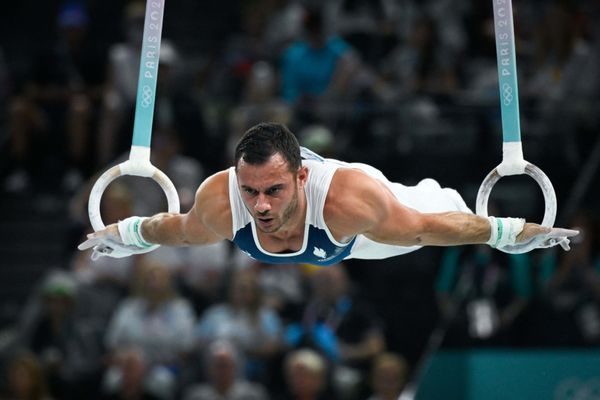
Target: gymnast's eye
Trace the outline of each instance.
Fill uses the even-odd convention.
[[[277,185],[269,187],[265,193],[268,196],[274,196],[276,195],[283,190],[283,185]]]
[[[244,192],[249,195],[253,196],[257,194],[258,193],[255,189],[249,188],[245,187],[247,188],[243,188]]]

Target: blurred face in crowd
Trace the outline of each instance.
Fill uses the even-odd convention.
[[[52,318],[57,320],[61,320],[67,317],[67,316],[73,308],[74,299],[69,296],[61,294],[47,294],[44,299],[48,312]]]
[[[129,217],[133,214],[132,199],[130,194],[126,187],[123,184],[116,182],[110,184],[104,194],[101,205],[103,218],[106,223],[114,223]]]
[[[148,264],[143,264],[140,273],[140,294],[152,303],[159,303],[167,299],[171,296],[173,289],[171,272],[167,267],[161,264],[147,263]]]
[[[33,380],[30,372],[26,366],[22,364],[17,364],[12,371],[9,378],[12,392],[17,398],[28,399],[32,390]]]
[[[146,368],[146,362],[142,353],[136,350],[128,350],[118,355],[118,363],[123,374],[123,386],[125,391],[132,392],[141,391],[142,389]]]
[[[224,349],[219,349],[212,354],[210,364],[210,376],[214,386],[217,391],[222,394],[226,394],[228,390],[234,383],[236,374],[235,356],[230,352]]]
[[[388,354],[378,357],[373,367],[372,383],[374,391],[383,399],[397,399],[405,383],[407,372],[407,366],[403,359],[394,355]]]
[[[258,103],[261,103],[270,100],[274,95],[276,88],[276,83],[275,72],[272,66],[266,62],[261,61],[254,64],[247,82],[246,93],[245,93],[247,101]]]
[[[45,393],[45,386],[43,376],[43,372],[40,364],[34,356],[30,355],[24,355],[13,360],[8,370],[8,388],[15,399],[33,399],[42,398]]]
[[[77,51],[83,44],[87,33],[89,18],[87,11],[83,6],[76,3],[67,3],[59,10],[57,18],[57,24],[61,35],[67,45],[68,49],[72,51]]]
[[[323,373],[316,370],[300,360],[295,360],[287,365],[287,379],[290,391],[297,398],[316,398],[322,390],[324,385],[324,380]]]
[[[323,14],[317,10],[308,10],[304,17],[304,29],[307,40],[311,47],[318,49],[323,48],[325,45],[326,39]]]
[[[314,275],[312,279],[313,296],[322,301],[333,303],[347,292],[348,284],[348,279],[342,265],[337,265],[318,270]]]
[[[130,3],[127,7],[125,12],[126,14],[125,28],[128,42],[136,46],[142,46],[145,11],[145,2],[136,0]]]
[[[245,308],[256,308],[260,306],[261,297],[260,294],[260,289],[256,274],[249,271],[239,271],[234,277],[231,288],[231,294],[232,302],[235,306]]]

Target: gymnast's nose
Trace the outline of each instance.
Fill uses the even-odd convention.
[[[255,211],[260,214],[264,214],[269,213],[267,212],[271,210],[271,205],[269,201],[267,196],[264,194],[260,193],[257,197],[255,207]]]

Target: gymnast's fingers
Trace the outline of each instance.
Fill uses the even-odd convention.
[[[560,228],[552,228],[550,232],[548,234],[549,237],[560,238],[565,238],[577,236],[580,233],[579,230]]]
[[[78,245],[78,249],[83,251],[91,248],[95,246],[100,244],[102,242],[100,238],[93,236],[93,234],[89,234],[87,240]]]
[[[559,242],[560,246],[564,249],[562,250],[569,251],[570,249],[570,240],[567,238],[565,238]]]
[[[112,254],[114,250],[110,247],[105,245],[106,244],[99,244],[93,248],[93,252],[91,256],[92,261],[95,261],[100,258],[104,256],[108,256]]]

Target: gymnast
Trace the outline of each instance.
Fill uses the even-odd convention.
[[[558,245],[569,251],[569,238],[579,234],[577,230],[546,227],[517,218],[484,217],[473,214],[456,190],[442,187],[433,179],[424,179],[414,187],[391,182],[378,170],[368,165],[323,158],[307,149],[300,147],[296,138],[284,125],[273,123],[260,123],[247,131],[237,144],[235,151],[235,165],[207,178],[197,190],[193,207],[186,213],[160,213],[150,217],[130,217],[88,235],[88,240],[79,245],[80,250],[93,248],[92,259],[107,256],[119,258],[156,248],[160,245],[178,246],[211,244],[223,240],[230,240],[252,258],[268,263],[306,263],[324,266],[335,264],[345,259],[381,259],[407,253],[425,246],[446,246],[470,244],[486,244],[499,249],[523,243],[533,244],[533,248],[544,248]]]

